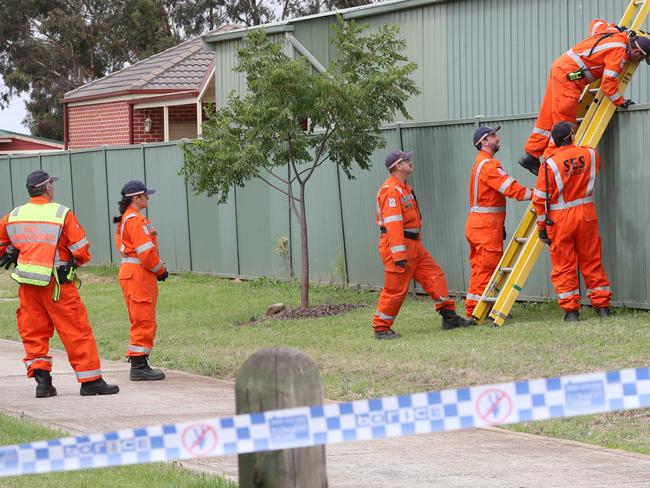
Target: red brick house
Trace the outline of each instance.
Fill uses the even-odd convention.
[[[14,132],[0,129],[0,155],[13,154],[23,154],[38,153],[50,151],[60,151],[64,149],[64,145],[61,142],[34,136]]]
[[[214,52],[203,50],[202,38],[197,37],[66,93],[62,102],[64,106],[64,143],[66,149],[90,148],[105,145],[121,145],[169,141],[200,136],[200,129],[206,105],[215,103],[214,72]],[[239,27],[232,25],[226,25],[213,32],[221,32]]]

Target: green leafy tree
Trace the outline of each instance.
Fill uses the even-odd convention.
[[[204,125],[203,138],[185,146],[185,163],[181,172],[196,191],[218,196],[220,204],[226,201],[233,185],[242,186],[253,178],[258,178],[287,197],[291,208],[299,223],[301,240],[301,307],[307,307],[309,295],[309,269],[308,236],[305,199],[308,181],[322,164],[336,164],[350,178],[354,164],[363,169],[369,169],[371,152],[385,144],[380,132],[380,124],[392,121],[399,112],[410,118],[405,106],[408,98],[420,92],[411,76],[417,66],[402,55],[406,42],[397,38],[398,27],[386,25],[373,34],[364,33],[366,26],[344,21],[339,17],[335,27],[334,45],[337,55],[324,73],[314,72],[303,58],[294,59],[286,55],[282,44],[271,42],[261,29],[250,32],[239,51],[237,71],[245,74],[248,90],[246,94],[231,94],[226,105],[218,109]]]
[[[181,41],[172,33],[163,0],[0,0],[0,74],[3,78],[5,87],[0,94],[0,108],[13,96],[29,91],[31,100],[27,104],[27,121],[33,134],[58,139],[63,137],[61,100],[66,92],[121,68],[127,63],[133,63],[174,45]]]

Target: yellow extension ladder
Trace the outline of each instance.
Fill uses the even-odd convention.
[[[478,323],[483,323],[488,317],[493,320],[495,326],[502,326],[534,266],[544,245],[538,238],[535,209],[530,203],[490,280],[473,313]],[[576,144],[596,147],[617,107],[599,90],[601,80],[597,80],[585,88],[580,99],[577,114]],[[644,21],[650,9],[650,0],[631,0],[619,24],[637,32]],[[623,69],[618,92],[624,94],[632,77],[638,66],[638,62],[631,62]]]

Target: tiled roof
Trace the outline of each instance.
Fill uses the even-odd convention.
[[[132,65],[93,81],[76,89],[66,93],[64,97],[65,102],[73,101],[77,99],[90,97],[97,98],[127,91],[151,90],[152,92],[163,91],[167,92],[172,91],[198,90],[214,59],[214,51],[203,51],[202,37],[196,37]],[[222,32],[240,28],[238,25],[227,24],[210,33]]]

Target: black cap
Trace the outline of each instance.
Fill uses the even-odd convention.
[[[643,59],[645,60],[647,64],[650,64],[650,38],[640,35],[634,38],[634,46],[642,51],[644,55]]]
[[[500,128],[500,126],[497,126],[494,128],[487,126],[481,126],[475,130],[473,137],[473,144],[478,150],[479,146],[479,143],[489,135],[497,132]]]
[[[574,126],[571,122],[562,121],[564,122],[559,122],[554,125],[551,132],[552,137],[555,144],[557,146],[563,145],[568,137],[572,134]]]
[[[125,184],[122,188],[121,193],[123,196],[128,197],[144,194],[150,195],[156,192],[155,190],[146,187],[145,184],[138,180],[131,180]]]
[[[28,175],[26,181],[26,186],[28,189],[33,188],[37,188],[42,186],[50,182],[58,181],[59,178],[56,176],[51,176],[45,171],[41,170],[37,170]]]
[[[393,150],[386,156],[385,161],[385,167],[389,170],[398,163],[405,160],[410,160],[413,154],[413,151],[406,152],[399,150]]]

